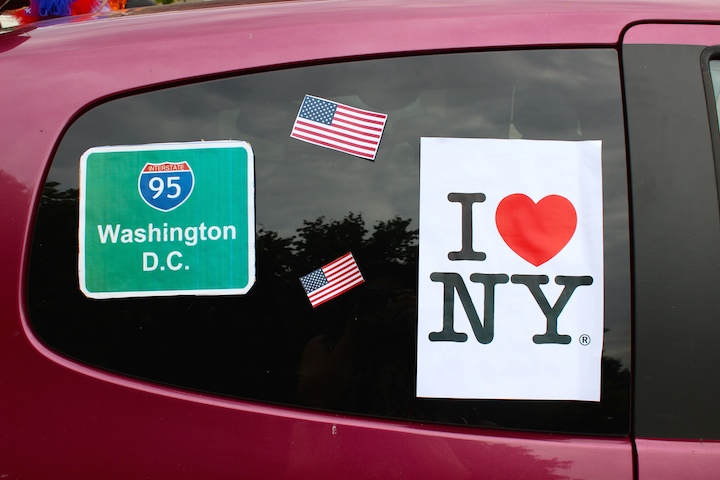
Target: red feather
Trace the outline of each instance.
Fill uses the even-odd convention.
[[[93,13],[99,10],[101,3],[96,0],[75,0],[70,6],[71,11],[71,15],[80,15],[88,13]]]

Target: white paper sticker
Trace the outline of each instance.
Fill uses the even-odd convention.
[[[601,141],[538,141],[528,140],[421,138],[419,294],[417,368],[417,396],[436,398],[571,400],[600,401],[603,330],[603,241]]]

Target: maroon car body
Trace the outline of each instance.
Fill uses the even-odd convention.
[[[93,106],[115,98],[240,74],[351,60],[469,51],[600,48],[616,51],[621,64],[627,60],[625,46],[662,44],[711,46],[720,44],[720,9],[715,2],[512,2],[303,0],[294,2],[205,4],[152,7],[79,18],[51,20],[9,29],[0,33],[0,204],[0,479],[66,478],[549,478],[617,479],[714,478],[720,465],[720,439],[680,433],[674,438],[649,438],[648,429],[629,426],[625,434],[615,435],[525,431],[521,428],[467,427],[305,409],[177,388],[112,372],[63,355],[37,336],[28,307],[28,281],[35,223],[51,161],[70,125]],[[649,262],[633,243],[633,293],[642,296],[654,285],[636,262]],[[716,366],[703,386],[706,397],[718,399],[720,375]],[[636,384],[632,418],[639,419],[650,395]],[[632,167],[636,119],[626,117],[630,171],[639,177]],[[637,383],[650,356],[633,364],[633,377]],[[655,302],[657,297],[632,298],[635,317],[644,302]],[[683,389],[672,384],[675,378],[669,373],[667,389]],[[643,236],[637,223],[631,224],[631,233]],[[622,77],[624,95],[633,95]],[[642,353],[642,343],[635,337],[636,351]],[[637,220],[642,211],[638,207],[630,218]],[[640,325],[633,335],[648,334]],[[716,409],[703,415],[718,417]]]

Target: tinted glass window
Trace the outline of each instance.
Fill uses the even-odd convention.
[[[158,90],[109,101],[83,114],[68,130],[52,163],[38,215],[31,260],[29,295],[31,321],[40,339],[62,354],[107,370],[170,385],[234,397],[368,415],[468,425],[591,433],[624,433],[628,432],[630,325],[627,180],[617,53],[612,50],[554,50],[447,54],[338,63],[251,74]],[[601,402],[459,400],[419,399],[415,396],[416,317],[413,293],[417,288],[420,137],[436,137],[601,140],[604,208],[605,329]],[[255,156],[257,282],[247,295],[90,300],[78,288],[78,167],[81,154],[93,146],[236,139],[251,143]],[[366,160],[290,138],[290,131],[306,94],[389,115],[375,161]],[[351,251],[363,271],[367,283],[313,310],[298,278]],[[397,305],[392,323],[381,312],[390,301]],[[357,311],[370,320],[357,325]]]
[[[714,101],[715,111],[718,112],[718,105],[717,103],[720,99],[720,61],[716,60],[709,61],[709,66],[711,77],[714,93]]]

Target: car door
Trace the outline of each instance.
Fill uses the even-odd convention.
[[[4,142],[9,159],[2,164],[3,231],[2,348],[0,466],[16,478],[187,478],[199,476],[221,478],[633,478],[630,426],[630,245],[626,147],[618,51],[611,47],[472,49],[393,55],[393,47],[376,45],[364,55],[341,54],[307,31],[324,25],[323,4],[309,4],[168,15],[159,27],[150,15],[107,20],[102,35],[80,23],[32,33],[3,52],[5,64],[28,77],[12,90],[30,104],[11,106],[16,136],[27,128],[33,138]],[[567,240],[550,252],[530,253],[527,239],[514,244],[495,222],[500,202],[566,198],[573,198],[582,222],[573,222],[590,253]],[[349,154],[326,132],[307,138],[306,110],[339,109],[384,121],[368,155]],[[364,281],[318,304],[311,292],[349,251]],[[492,182],[463,185],[471,161],[499,164],[508,159]],[[582,143],[593,166],[566,174],[566,163],[552,163]],[[589,270],[561,270],[551,260],[570,250],[575,261],[593,260]],[[50,53],[80,49],[91,38],[92,47],[68,66]],[[158,28],[183,50],[156,55]],[[36,90],[42,63],[27,59],[44,59],[60,72]],[[530,159],[542,152],[543,168],[517,169],[518,151]],[[309,47],[277,49],[287,38],[308,38]],[[502,359],[480,356],[502,342],[510,346]],[[465,158],[478,149],[492,153],[489,159]],[[446,155],[466,160],[443,169]],[[224,251],[223,246],[242,239],[244,246]],[[246,25],[246,11],[259,17]],[[338,43],[352,44],[350,31]],[[116,38],[126,39],[119,53]]]
[[[716,290],[718,279],[716,254],[718,239],[717,158],[717,85],[710,73],[720,39],[720,29],[714,25],[644,24],[632,27],[626,32],[623,43],[623,64],[627,103],[634,225],[635,317],[635,394],[634,417],[639,478],[715,477],[720,460],[719,426],[714,404],[720,390],[717,373],[718,354],[716,344],[720,334],[715,319],[718,308]]]

